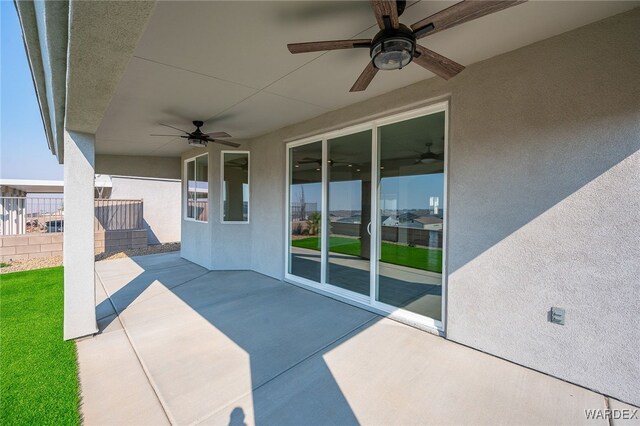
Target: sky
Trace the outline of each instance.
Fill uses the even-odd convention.
[[[28,179],[63,180],[63,168],[49,150],[32,79],[23,43],[21,30],[13,1],[1,0],[0,6],[0,178],[11,179]]]

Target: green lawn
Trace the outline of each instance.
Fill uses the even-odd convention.
[[[438,250],[421,247],[411,247],[403,245],[386,242],[382,242],[382,246],[381,261],[388,263],[399,265],[440,273],[442,272],[442,251]],[[331,252],[349,255],[359,256],[360,252],[360,240],[355,238],[337,237],[330,237],[329,242],[329,251]],[[292,245],[296,247],[316,250],[320,250],[320,246],[319,237],[310,237],[302,239],[292,240]]]
[[[80,425],[79,406],[79,393],[74,342],[63,342],[63,268],[59,267],[32,271],[12,273],[0,275],[0,425]]]

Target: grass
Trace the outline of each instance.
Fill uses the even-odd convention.
[[[0,424],[13,425],[80,425],[79,404],[79,393],[75,347],[73,342],[63,341],[63,267],[51,268],[0,275]]]
[[[404,245],[391,243],[382,241],[381,247],[381,261],[387,263],[405,266],[428,271],[442,273],[442,251],[440,250],[418,247],[411,247]],[[335,253],[348,255],[359,256],[361,244],[359,239],[354,238],[336,237],[329,237],[329,251]],[[320,244],[319,237],[310,237],[301,239],[292,240],[292,245],[296,247],[316,250],[320,250]]]

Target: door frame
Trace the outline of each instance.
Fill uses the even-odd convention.
[[[449,104],[448,100],[404,112],[374,119],[358,124],[296,140],[286,143],[285,235],[285,261],[284,280],[289,283],[303,287],[377,313],[406,324],[440,335],[445,335],[447,312],[447,289],[448,275],[447,270],[448,212],[448,185],[449,175],[448,171],[449,155],[448,149],[449,129]],[[381,225],[379,221],[379,213],[378,204],[380,188],[379,175],[379,147],[378,139],[380,127],[436,113],[445,112],[444,139],[444,177],[443,200],[444,217],[443,224],[441,321],[380,302],[375,299],[378,286],[378,249],[380,245]],[[370,268],[370,295],[366,296],[326,283],[328,232],[326,224],[328,204],[328,164],[326,160],[328,152],[328,140],[371,129],[372,166],[371,175],[372,184],[371,197],[371,227],[373,231],[371,237]],[[321,207],[323,222],[321,229],[321,278],[319,283],[289,273],[290,225],[290,177],[291,171],[290,148],[321,141],[322,149],[321,186],[322,184]]]

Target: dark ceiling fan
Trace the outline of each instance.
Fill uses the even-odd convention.
[[[317,164],[318,167],[320,167],[322,163],[321,159],[307,157],[303,159],[296,161],[296,166],[300,165],[309,164]],[[328,159],[328,163],[330,167],[334,167],[336,165],[341,165],[341,164],[350,166],[351,167],[354,163],[352,163],[344,161],[336,161],[332,159]]]
[[[416,43],[421,38],[472,20],[522,3],[527,0],[508,0],[496,1],[464,0],[413,24],[410,28],[400,23],[398,18],[405,10],[407,0],[372,0],[373,9],[380,31],[371,39],[358,39],[297,43],[287,44],[289,51],[294,54],[299,53],[356,48],[369,48],[371,60],[349,91],[354,92],[365,90],[379,70],[388,70],[401,69],[413,61],[424,68],[447,80],[461,72],[465,67]]]
[[[186,135],[168,135],[152,134],[149,136],[164,136],[179,137],[188,139],[189,145],[201,147],[206,147],[209,142],[221,144],[238,148],[240,144],[228,141],[220,140],[217,138],[228,138],[232,136],[225,132],[218,132],[204,133],[199,129],[204,125],[203,121],[196,121],[198,120],[192,122],[196,129],[190,133],[186,131],[170,125],[159,123],[160,125],[177,130],[185,134]]]
[[[243,171],[247,171],[249,166],[247,158],[239,158],[229,161],[225,161],[225,167],[237,168],[242,170]]]
[[[398,158],[381,158],[381,166],[388,166],[392,169],[399,167],[403,167],[417,165],[432,165],[441,167],[444,161],[444,152],[440,153],[436,153],[431,150],[433,143],[425,143],[426,151],[415,151],[416,155]]]
[[[440,161],[444,161],[444,153],[438,154],[431,151],[432,143],[426,143],[427,151],[422,153],[419,153],[419,157],[415,160],[415,164],[424,163],[432,163]]]

